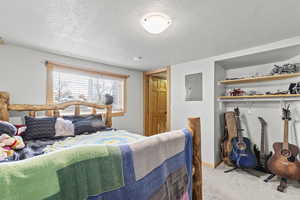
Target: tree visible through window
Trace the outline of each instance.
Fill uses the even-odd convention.
[[[109,94],[109,95],[113,96],[113,112],[124,112],[124,102],[125,94],[124,96],[125,84],[126,78],[109,76],[98,73],[94,73],[84,72],[84,70],[77,71],[75,70],[70,70],[63,68],[53,68],[52,73],[52,99],[53,103],[61,103],[69,101],[73,101],[77,100],[91,102],[99,104],[105,104],[105,95]]]

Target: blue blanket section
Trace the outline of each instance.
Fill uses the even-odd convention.
[[[123,170],[124,180],[125,186],[117,190],[111,191],[94,196],[90,196],[87,200],[147,200],[156,193],[159,189],[165,182],[167,178],[170,174],[183,167],[186,167],[189,179],[188,182],[188,188],[189,196],[190,200],[192,199],[192,140],[192,134],[186,129],[182,129],[186,139],[185,150],[170,158],[164,162],[158,167],[151,172],[143,178],[138,181],[136,181],[134,168],[132,155],[132,151],[128,145],[121,145],[120,148],[122,152],[123,162]]]
[[[188,171],[189,183],[188,188],[189,196],[190,200],[192,199],[192,180],[193,160],[193,139],[192,135],[188,129],[183,129],[182,131],[184,132],[186,139],[185,154],[186,162],[186,166]]]

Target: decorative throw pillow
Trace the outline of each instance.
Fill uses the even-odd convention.
[[[85,133],[94,133],[98,131],[104,130],[106,128],[104,123],[101,118],[98,117],[100,116],[92,115],[90,116],[88,116],[83,119],[73,122],[75,129],[75,135],[79,135]]]
[[[34,118],[26,116],[25,115],[25,120],[26,130],[23,136],[25,140],[39,139],[46,138],[53,138],[55,135],[55,128],[56,118],[52,117],[38,118]]]
[[[68,120],[64,120],[63,118],[57,118],[55,125],[55,137],[59,137],[74,136],[74,123],[73,125],[72,121]]]
[[[0,135],[3,134],[7,134],[11,136],[12,136],[16,135],[17,132],[17,128],[12,124],[8,122],[4,121],[0,121]]]

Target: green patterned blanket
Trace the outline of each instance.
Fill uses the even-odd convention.
[[[115,145],[126,144],[145,138],[135,134],[131,134],[125,131],[120,130],[115,131],[100,132],[89,135],[82,135],[67,139],[48,146],[45,150],[47,154],[21,161],[0,164],[0,189],[1,199],[6,200],[15,200],[66,199],[70,200],[75,199],[84,199],[89,195],[94,195],[119,188],[124,185],[122,173],[122,157],[120,148]],[[112,144],[110,145],[100,145],[102,144]]]
[[[35,157],[27,160],[8,163],[2,163],[0,166],[0,189],[1,199],[6,200],[19,200],[64,199],[70,200],[75,199],[85,199],[87,195],[97,194],[118,188],[123,185],[121,153],[119,147],[96,145],[83,146],[71,148]]]

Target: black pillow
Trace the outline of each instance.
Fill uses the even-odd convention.
[[[26,130],[23,136],[25,140],[39,139],[46,138],[53,138],[55,135],[55,127],[56,119],[55,117],[35,118],[25,116],[25,120]]]
[[[75,135],[79,135],[85,133],[95,133],[95,132],[104,130],[106,128],[104,123],[100,117],[95,115],[91,115],[84,118],[85,119],[78,120],[74,122],[73,121],[75,131]]]
[[[11,136],[14,136],[17,132],[17,128],[12,124],[8,122],[4,121],[0,121],[0,135],[3,134],[7,134]]]

